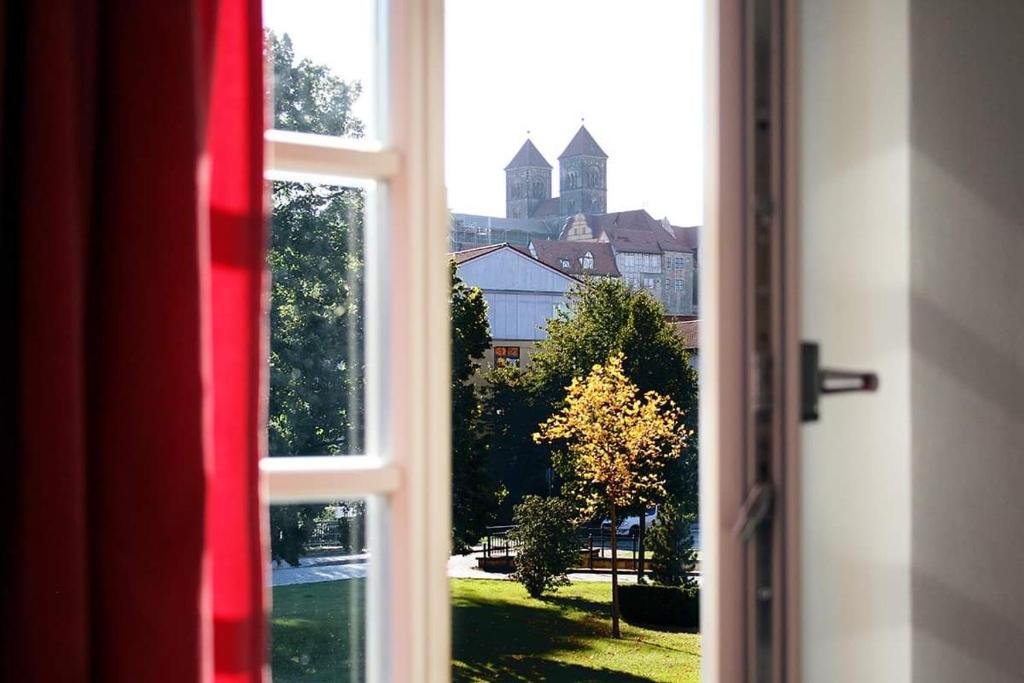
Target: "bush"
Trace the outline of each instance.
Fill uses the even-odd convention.
[[[622,617],[629,623],[686,628],[699,628],[699,589],[694,586],[683,587],[639,585],[624,585],[619,587],[620,608]]]
[[[652,579],[657,583],[668,586],[688,586],[692,584],[687,574],[694,568],[694,555],[689,520],[681,511],[681,507],[672,501],[668,501],[660,506],[658,516],[646,536],[645,547],[653,553],[649,566]]]
[[[515,569],[511,576],[525,587],[530,596],[537,598],[546,590],[554,590],[569,583],[566,573],[569,567],[578,559],[579,547],[572,521],[575,511],[567,501],[556,497],[548,498],[530,495],[514,508],[513,518],[518,527],[508,535],[516,546]]]

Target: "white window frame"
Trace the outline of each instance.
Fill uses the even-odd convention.
[[[450,679],[450,602],[446,569],[450,550],[450,437],[449,354],[435,351],[449,348],[447,245],[447,207],[443,182],[443,0],[378,0],[378,58],[377,62],[379,141],[370,143],[294,132],[268,131],[265,137],[266,177],[374,187],[366,201],[366,455],[265,458],[261,463],[264,498],[270,504],[363,497],[369,502],[368,542],[372,555],[367,586],[367,681],[442,682]]]

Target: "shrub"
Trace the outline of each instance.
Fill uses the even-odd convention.
[[[548,498],[530,495],[514,508],[513,517],[518,527],[508,535],[516,546],[515,569],[511,576],[525,587],[530,596],[537,598],[546,590],[556,590],[558,586],[569,584],[566,571],[578,557],[579,547],[572,521],[575,511],[566,500],[555,497]]]
[[[641,585],[620,585],[620,607],[622,616],[628,623],[687,628],[699,628],[699,589],[695,586],[680,587]]]
[[[681,511],[681,507],[672,501],[668,501],[660,506],[657,518],[645,537],[646,548],[652,552],[652,558],[649,566],[652,579],[657,583],[668,586],[692,585],[687,573],[694,568],[694,555],[689,520]]]

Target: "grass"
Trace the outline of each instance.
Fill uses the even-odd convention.
[[[275,587],[273,591],[273,610],[271,620],[271,662],[274,681],[365,681],[365,663],[362,658],[365,647],[365,578],[336,581]]]
[[[452,580],[453,602],[453,680],[460,681],[657,681],[694,682],[699,681],[700,639],[698,634],[653,630],[622,623],[622,640],[610,638],[610,583],[576,583],[540,600],[531,599],[522,587],[512,581]]]
[[[699,680],[700,642],[699,634],[648,629],[622,623],[622,640],[610,639],[610,585],[606,583],[576,583],[540,600],[530,599],[523,588],[512,581],[457,579],[451,581],[453,608],[453,680],[458,681],[670,681],[695,682]],[[364,611],[365,580],[357,579],[275,588],[272,624],[272,661],[274,681],[356,681],[364,678],[363,663],[357,656],[366,645],[360,617]]]

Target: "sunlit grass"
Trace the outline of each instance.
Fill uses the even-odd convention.
[[[510,581],[457,579],[451,581],[453,613],[453,678],[457,681],[675,681],[686,683],[699,681],[700,643],[699,634],[653,630],[623,623],[621,641],[610,638],[610,583],[575,583],[542,600],[530,599],[522,587]],[[274,681],[361,680],[364,666],[352,656],[362,652],[366,644],[363,625],[365,579],[278,587],[273,590],[272,659]]]

